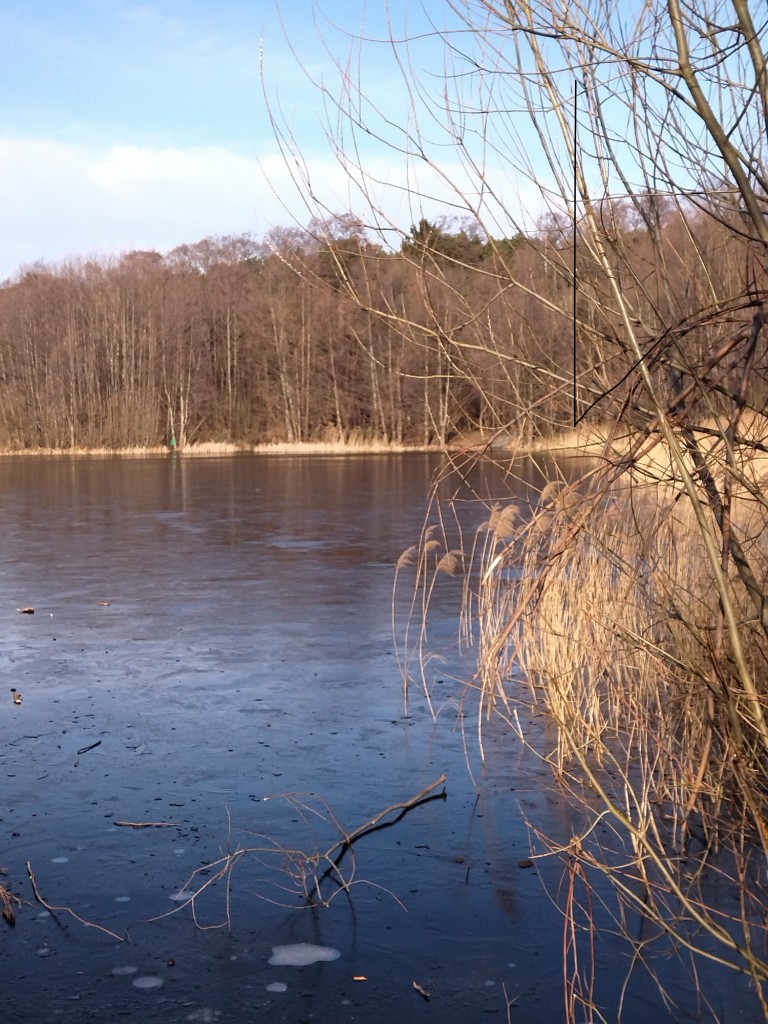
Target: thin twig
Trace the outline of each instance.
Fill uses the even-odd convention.
[[[27,861],[26,866],[34,892],[36,898],[41,905],[50,912],[58,912],[67,913],[74,917],[77,921],[87,927],[94,928],[112,937],[121,943],[126,941],[126,937],[120,935],[105,927],[89,921],[83,918],[70,908],[63,906],[58,906],[50,904],[44,899],[39,890],[36,878],[29,861]]]
[[[100,740],[98,740],[77,750],[77,755],[81,755],[99,746],[103,742]]]
[[[447,780],[447,774],[442,774],[436,781],[409,800],[391,805],[351,832],[344,835],[323,854],[317,857],[318,862],[322,860],[328,862],[329,866],[319,877],[315,877],[314,886],[306,893],[311,903],[315,896],[320,897],[320,890],[324,881],[332,875],[337,875],[341,888],[348,889],[349,885],[338,870],[339,866],[347,851],[351,849],[354,843],[365,835],[394,824],[412,809],[421,804],[433,800],[446,798],[445,791],[437,795],[433,791]],[[396,818],[390,821],[383,820],[398,811]]]
[[[137,829],[147,828],[179,827],[180,823],[174,822],[140,822],[116,821],[112,824],[117,827],[129,827]]]
[[[438,779],[410,800],[404,802],[393,804],[345,836],[326,851],[323,857],[330,859],[337,850],[343,850],[347,849],[363,836],[378,827],[383,820],[395,812],[400,812],[399,817],[426,800],[435,789],[447,780],[447,774],[442,774]],[[445,793],[436,795],[443,798]]]

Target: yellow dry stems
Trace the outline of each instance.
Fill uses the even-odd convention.
[[[465,549],[463,642],[473,644],[478,669],[468,691],[477,695],[479,744],[488,714],[502,714],[532,748],[542,734],[527,739],[516,709],[527,703],[546,710],[554,726],[552,748],[533,752],[551,764],[553,779],[580,812],[581,831],[568,839],[538,836],[548,850],[565,859],[567,878],[584,880],[596,872],[608,877],[618,900],[617,925],[626,932],[625,912],[639,913],[693,957],[722,963],[751,977],[768,1020],[761,992],[768,979],[768,896],[763,887],[768,844],[768,637],[760,600],[768,584],[768,503],[763,494],[765,421],[743,425],[738,447],[713,427],[690,436],[677,428],[631,439],[621,452],[606,450],[574,482],[555,475],[530,504],[520,500],[512,486],[508,500],[495,502]],[[439,564],[430,532],[416,554],[424,620]],[[569,1020],[577,1016],[577,1003],[590,998],[572,938],[565,937],[577,989],[570,990]],[[429,649],[422,629],[418,653]],[[599,839],[610,821],[610,842]],[[444,535],[439,554],[450,548]]]

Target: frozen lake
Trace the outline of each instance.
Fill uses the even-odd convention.
[[[394,562],[419,537],[438,455],[284,457],[244,455],[217,458],[19,457],[0,459],[0,619],[2,626],[0,866],[9,869],[3,883],[24,899],[13,929],[0,920],[0,987],[4,1020],[78,1024],[85,1021],[388,1022],[495,1020],[526,1024],[563,1020],[562,922],[555,905],[561,871],[555,862],[525,866],[532,844],[525,817],[552,831],[568,829],[568,811],[544,767],[534,767],[500,724],[487,729],[488,765],[483,772],[470,732],[463,738],[452,699],[461,695],[461,664],[434,659],[428,669],[440,714],[435,722],[415,692],[406,717],[391,627]],[[311,908],[301,894],[326,863],[312,858],[389,806],[411,799],[446,773],[445,796],[416,807],[395,824],[361,838],[340,865],[350,892],[324,883],[326,906]],[[613,1021],[627,970],[620,943],[605,935],[598,947],[599,996]],[[435,654],[451,649],[460,587],[447,577],[435,593]],[[643,1021],[660,1010],[653,986],[640,971],[627,988],[624,1021]],[[274,947],[310,944],[335,955],[304,966],[282,962]],[[227,852],[237,854],[230,873],[189,904],[174,898],[193,875],[192,892],[211,881]],[[695,994],[678,989],[684,1019],[698,1019]],[[486,496],[502,483],[479,473],[471,482]],[[49,915],[35,898],[27,863],[46,902],[64,909]],[[406,578],[394,612],[400,622],[410,597]]]

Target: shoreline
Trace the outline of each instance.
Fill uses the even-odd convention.
[[[328,454],[350,455],[391,454],[414,452],[438,452],[450,450],[444,447],[430,446],[390,445],[382,443],[332,443],[320,442],[279,442],[261,445],[248,445],[220,442],[193,444],[180,449],[160,446],[110,448],[105,447],[83,448],[46,448],[0,449],[0,457],[39,456],[55,457],[64,456],[126,456],[135,457],[164,455],[183,457],[211,457],[241,454]]]
[[[275,455],[340,456],[419,453],[428,454],[491,456],[511,460],[544,456],[587,459],[621,458],[639,436],[625,430],[614,436],[610,424],[599,424],[564,429],[550,436],[531,439],[516,438],[504,431],[484,435],[476,430],[442,445],[401,444],[353,435],[345,440],[322,439],[297,442],[278,441],[260,444],[250,444],[231,442],[211,442],[191,443],[182,448],[172,448],[166,445],[110,447],[0,449],[0,457],[32,456],[37,457],[146,457],[169,456],[188,458],[227,456],[239,454]],[[641,456],[640,463],[655,477],[664,477],[670,472],[669,458],[660,457],[658,452],[648,452]]]
[[[112,447],[100,446],[93,447],[0,449],[0,457],[33,456],[147,456],[172,455],[184,457],[225,456],[242,453],[272,455],[328,455],[424,453],[495,453],[510,457],[524,457],[545,452],[578,452],[582,454],[597,454],[605,444],[606,434],[598,428],[587,431],[563,431],[548,438],[538,438],[529,443],[503,432],[482,435],[478,430],[443,445],[398,444],[372,438],[352,437],[346,440],[324,440],[293,442],[281,441],[259,444],[250,444],[231,442],[212,442],[192,443],[182,448],[172,448],[166,445]]]

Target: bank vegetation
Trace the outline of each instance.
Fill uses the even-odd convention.
[[[575,239],[567,218],[543,218],[539,228],[498,240],[473,217],[436,224],[420,218],[392,250],[356,216],[325,213],[304,229],[279,230],[260,240],[247,236],[205,239],[167,253],[133,252],[120,257],[28,267],[0,288],[0,450],[146,449],[164,445],[304,443],[317,441],[420,446],[459,445],[465,440],[541,446],[573,425],[574,374],[579,415],[596,406],[583,422],[613,418],[616,405],[629,401],[620,432],[644,429],[654,416],[651,406],[631,400],[636,354],[621,343],[621,311],[598,280],[586,239]],[[642,328],[639,345],[649,348],[653,374],[668,393],[667,369],[654,340],[660,323],[672,320],[698,361],[720,344],[724,318],[739,332],[749,331],[754,309],[739,297],[744,267],[755,259],[754,244],[681,195],[650,201],[647,221],[626,198],[600,203],[599,217],[610,225],[626,262],[611,261]],[[577,297],[578,338],[573,337],[572,274],[574,264],[584,286]],[[757,378],[746,403],[762,409],[766,395]],[[728,297],[723,308],[711,307],[713,291]]]

